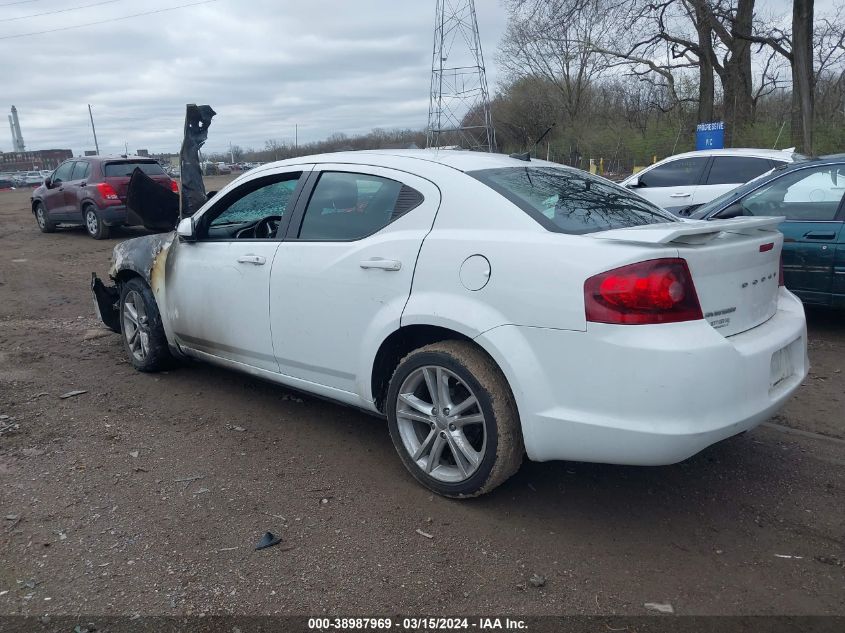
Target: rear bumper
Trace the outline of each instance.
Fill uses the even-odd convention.
[[[681,461],[718,441],[752,428],[774,415],[808,374],[805,319],[801,301],[784,289],[779,290],[777,313],[768,321],[748,331],[725,338],[703,321],[651,326],[618,326],[590,323],[587,332],[504,326],[487,332],[477,339],[502,366],[517,399],[528,458],[539,461],[559,459],[634,465],[662,465]],[[778,373],[787,357],[787,377]],[[772,357],[783,348],[775,362]]]
[[[114,205],[97,209],[102,222],[108,226],[133,225],[138,223],[131,220],[126,205]]]

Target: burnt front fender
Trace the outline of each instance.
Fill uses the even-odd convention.
[[[125,282],[129,277],[141,277],[150,287],[157,296],[163,285],[163,273],[168,251],[175,238],[175,231],[167,234],[158,234],[143,236],[122,242],[115,246],[109,275],[116,283],[112,286],[107,286],[97,277],[96,273],[92,273],[91,285],[96,314],[104,324],[115,332],[120,332],[120,284]]]
[[[112,279],[118,280],[122,273],[130,271],[142,277],[151,287],[155,291],[154,277],[156,272],[163,269],[163,264],[167,253],[176,236],[175,232],[148,235],[124,241],[115,246],[113,253],[113,261],[109,274]]]

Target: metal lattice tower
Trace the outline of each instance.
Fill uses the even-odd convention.
[[[465,149],[493,152],[495,148],[495,138],[491,115],[485,68],[478,28],[474,0],[437,0],[432,63],[429,116],[427,132],[427,147],[459,146]]]

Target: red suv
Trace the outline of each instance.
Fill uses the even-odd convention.
[[[137,167],[154,180],[178,193],[178,184],[167,175],[156,160],[140,157],[118,157],[86,156],[65,161],[32,193],[31,208],[41,232],[53,232],[58,224],[83,224],[93,239],[104,239],[108,237],[111,227],[136,225],[142,222],[132,213],[127,213],[126,196],[131,175]]]

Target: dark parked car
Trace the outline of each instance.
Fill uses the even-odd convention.
[[[845,196],[845,154],[795,162],[755,179],[699,208],[689,216],[693,219],[722,219],[744,216],[784,216],[786,220],[777,227],[784,235],[782,258],[785,285],[806,303],[845,309]]]
[[[61,164],[33,193],[31,200],[31,209],[42,232],[53,232],[58,224],[83,224],[93,239],[108,238],[111,227],[140,224],[140,219],[127,212],[126,201],[127,188],[133,171],[138,168],[161,185],[178,193],[178,184],[168,176],[156,160],[137,157],[114,157],[89,156],[82,158],[70,159]]]

